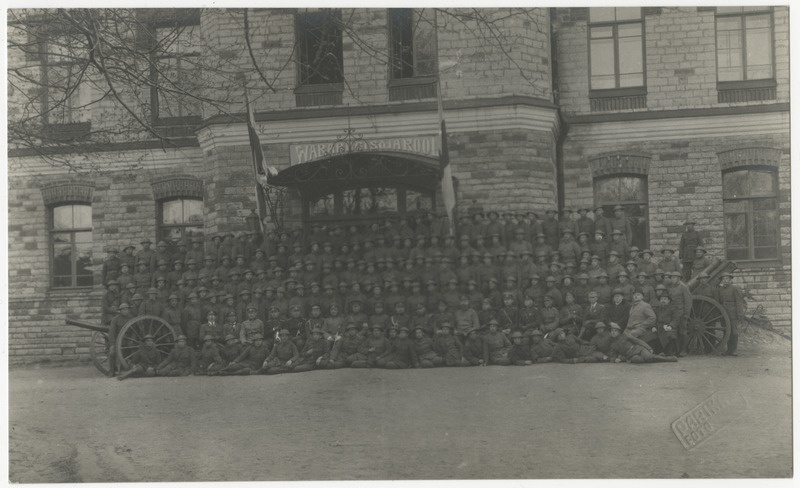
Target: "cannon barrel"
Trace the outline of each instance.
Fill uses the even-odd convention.
[[[712,262],[706,268],[701,271],[705,273],[710,277],[714,276],[714,274],[721,265],[726,264],[719,258],[713,258]],[[696,277],[691,278],[687,284],[690,291],[693,291],[697,284],[697,275]]]
[[[66,325],[70,326],[74,326],[90,330],[102,332],[108,332],[109,328],[107,326],[99,325],[68,317],[66,319]]]

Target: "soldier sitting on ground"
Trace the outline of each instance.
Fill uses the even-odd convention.
[[[187,376],[193,373],[196,367],[196,351],[187,345],[187,337],[181,334],[177,336],[175,346],[168,355],[156,368],[156,372],[158,376]]]
[[[612,321],[609,325],[611,337],[615,340],[611,346],[611,353],[609,357],[612,362],[619,363],[625,361],[635,363],[677,362],[677,357],[673,356],[666,356],[653,354],[652,348],[646,343],[637,338],[622,333],[622,328],[617,324]]]
[[[155,347],[153,335],[148,334],[144,336],[143,341],[139,348],[129,359],[132,368],[120,374],[117,378],[120,381],[132,376],[146,376],[151,377],[156,375],[156,369],[159,364],[160,358],[160,352]]]

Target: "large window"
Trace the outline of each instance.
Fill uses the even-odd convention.
[[[594,197],[596,206],[603,206],[604,214],[607,218],[614,218],[614,207],[620,205],[624,207],[624,213],[631,227],[632,237],[630,245],[643,249],[649,247],[649,217],[648,210],[647,177],[634,175],[617,175],[597,178],[594,182]]]
[[[716,26],[717,66],[717,78],[719,82],[773,79],[774,75],[773,42],[773,29],[772,14],[768,7],[717,7]]]
[[[643,24],[641,9],[632,7],[610,8],[589,8],[590,67],[590,90],[599,90],[641,87],[645,85],[644,74]]]
[[[393,79],[397,79],[427,76],[435,76],[437,71],[436,38],[434,27],[432,9],[420,9],[398,8],[389,10],[391,69],[391,75]]]
[[[772,169],[762,169],[740,169],[723,173],[723,193],[727,258],[731,260],[772,260],[778,258],[779,236],[779,224],[777,188],[777,173]]]
[[[163,240],[173,245],[182,242],[188,244],[191,237],[203,237],[204,216],[203,201],[199,199],[179,198],[159,202],[158,229],[158,240]]]
[[[90,205],[82,204],[62,204],[50,208],[50,234],[52,269],[52,288],[87,287],[93,285],[92,262],[92,210]]]
[[[161,46],[156,50],[158,57],[154,60],[153,71],[153,79],[156,85],[152,92],[153,114],[156,120],[175,118],[182,118],[201,115],[201,105],[198,99],[201,87],[200,80],[202,74],[198,64],[200,59],[199,25],[185,25],[187,26],[155,28],[155,41]]]
[[[303,13],[296,16],[297,57],[298,63],[298,85],[310,85],[339,83],[343,82],[343,57],[341,19],[340,11],[332,9],[320,9],[319,11]]]

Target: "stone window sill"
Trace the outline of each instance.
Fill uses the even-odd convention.
[[[437,77],[415,77],[409,78],[393,79],[389,81],[388,85],[390,101],[399,101],[437,98]]]
[[[766,80],[730,81],[717,83],[718,99],[718,103],[732,103],[756,101],[769,100],[774,100],[778,97],[776,91],[777,83],[775,79],[768,79]]]
[[[331,105],[342,105],[342,96],[344,88],[342,83],[331,83],[333,84],[302,85],[295,88],[296,107],[305,107]]]
[[[639,109],[646,108],[646,98],[647,92],[646,87],[634,87],[632,88],[609,89],[603,90],[590,90],[589,96],[592,112]]]

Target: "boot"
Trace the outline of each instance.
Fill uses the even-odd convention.
[[[726,355],[731,356],[738,356],[737,350],[738,344],[738,334],[731,334],[728,341]]]
[[[135,367],[124,372],[120,373],[117,377],[118,380],[121,381],[131,376],[136,372],[136,371]]]
[[[678,335],[677,340],[677,345],[678,351],[677,356],[678,358],[683,357],[687,355],[686,344],[686,337],[681,335]]]

